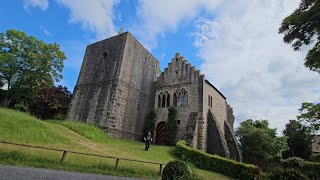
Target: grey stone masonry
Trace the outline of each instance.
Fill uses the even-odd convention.
[[[154,103],[154,93],[155,89],[154,84],[156,80],[159,67],[159,63],[131,34],[127,32],[90,45],[87,47],[77,84],[74,89],[74,95],[68,115],[68,119],[78,121],[95,124],[102,128],[107,132],[117,137],[121,137],[131,139],[141,139],[145,117],[152,107]]]
[[[162,143],[165,135],[165,126],[168,116],[168,108],[172,106],[177,109],[177,119],[178,131],[175,140],[184,139],[191,147],[205,151],[209,153],[216,154],[241,161],[242,156],[234,135],[233,125],[234,121],[233,111],[223,94],[208,81],[202,74],[183,57],[178,52],[161,74],[157,78],[159,71],[159,61],[135,39],[131,33],[127,32],[89,45],[88,44],[77,83],[74,89],[74,94],[68,114],[68,119],[97,125],[110,135],[121,138],[141,140],[143,136],[146,116],[152,108],[156,111],[156,126],[153,135],[156,143]]]

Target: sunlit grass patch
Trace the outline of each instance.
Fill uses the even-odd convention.
[[[162,146],[151,144],[150,151],[144,151],[144,144],[142,141],[122,140],[109,137],[100,129],[94,126],[78,122],[49,120],[50,121],[42,121],[27,114],[9,109],[0,108],[0,141],[4,141],[54,148],[69,151],[73,151],[122,158],[155,162],[166,164],[168,161],[176,159],[175,152],[175,147],[166,146]],[[63,152],[15,146],[13,145],[0,144],[0,164],[37,167],[75,171],[119,176],[136,177],[148,179],[160,179],[159,170],[159,165],[147,164],[122,160],[119,161],[119,165],[117,170],[115,170],[116,159],[104,158],[68,153],[63,164],[60,163]],[[193,168],[196,175],[201,179],[231,179],[223,175]]]

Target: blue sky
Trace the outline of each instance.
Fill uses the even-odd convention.
[[[77,80],[86,45],[115,35],[120,27],[132,33],[160,62],[162,71],[177,51],[201,71],[225,96],[234,109],[236,120],[236,125],[248,118],[269,120],[271,127],[278,128],[278,133],[282,130],[286,122],[290,119],[294,119],[302,102],[314,102],[319,99],[320,87],[320,76],[303,67],[303,59],[309,47],[305,47],[302,51],[296,52],[288,45],[282,42],[282,36],[277,33],[282,19],[298,7],[300,0],[192,0],[188,1],[178,0],[52,0],[6,0],[0,7],[0,31],[4,32],[8,29],[17,29],[44,41],[48,43],[58,42],[67,56],[63,73],[64,78],[58,83],[66,86],[72,91]]]

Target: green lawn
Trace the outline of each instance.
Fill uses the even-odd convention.
[[[176,158],[174,155],[175,147],[152,145],[149,152],[144,151],[144,144],[140,142],[116,139],[108,137],[99,129],[93,126],[80,123],[65,121],[42,121],[35,118],[24,113],[8,109],[0,108],[0,141],[4,141],[29,144],[89,153],[133,159],[165,163]],[[158,174],[159,169],[158,165],[147,164],[125,161],[120,160],[118,171],[114,170],[115,160],[74,154],[68,154],[64,164],[60,166],[60,160],[63,153],[59,152],[31,148],[19,147],[11,145],[0,144],[0,163],[5,164],[27,166],[50,168],[112,175],[121,176],[138,177],[148,179],[161,178]],[[193,168],[199,179],[231,179],[223,175]]]

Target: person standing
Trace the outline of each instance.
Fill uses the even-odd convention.
[[[152,144],[152,138],[150,130],[145,138],[144,136],[145,146],[145,151],[148,151],[150,147],[151,142]]]

